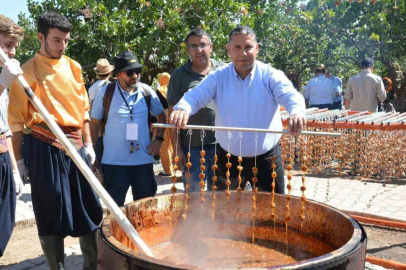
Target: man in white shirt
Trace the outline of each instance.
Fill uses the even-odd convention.
[[[343,93],[342,90],[342,80],[339,78],[333,75],[332,75],[330,70],[327,70],[326,77],[330,79],[333,83],[335,88],[335,97],[333,101],[332,109],[337,109],[341,110],[342,108]]]
[[[274,130],[282,130],[282,126],[279,103],[290,113],[289,124],[293,132],[301,131],[306,124],[304,99],[294,88],[289,80],[282,71],[274,69],[269,65],[255,59],[259,48],[255,32],[248,26],[237,26],[229,35],[227,50],[232,62],[212,73],[208,74],[202,82],[192,90],[188,91],[175,106],[169,121],[178,127],[184,127],[189,119],[189,115],[194,114],[201,108],[212,101],[216,113],[215,126],[255,128]],[[251,168],[255,166],[258,170],[256,186],[261,190],[272,191],[272,164],[274,160],[276,166],[275,193],[284,193],[284,170],[281,158],[280,135],[271,133],[231,132],[232,139],[227,131],[216,131],[216,137],[219,145],[217,149],[218,161],[218,166],[216,186],[220,190],[225,190],[227,185],[232,189],[243,190],[247,181],[252,184],[252,173]],[[231,154],[229,161],[233,165],[230,169],[230,179],[225,178],[226,173],[227,153]],[[238,157],[242,157],[242,163],[245,169],[242,171],[240,183],[237,169]]]
[[[97,61],[96,66],[94,69],[95,72],[98,76],[99,80],[98,80],[90,87],[88,92],[89,94],[89,98],[91,106],[92,107],[93,102],[98,91],[100,89],[106,85],[110,82],[109,79],[112,72],[114,68],[114,66],[110,65],[110,64],[107,59],[102,58]]]
[[[4,63],[0,61],[0,67],[2,67],[0,74],[0,229],[0,257],[2,257],[13,230],[15,222],[16,201],[22,193],[24,186],[19,172],[12,145],[12,136],[7,119],[8,97],[8,86],[11,85],[17,76],[23,73],[17,60],[13,59],[20,41],[23,39],[23,29],[17,25],[10,19],[0,13],[0,47],[10,60]]]
[[[315,77],[309,80],[310,81],[307,83],[304,94],[305,101],[309,103],[310,107],[316,107],[320,109],[325,109],[323,108],[332,109],[333,101],[336,95],[334,83],[329,79],[325,76],[326,72],[326,68],[322,65],[315,68]]]
[[[378,100],[382,102],[387,99],[386,93],[382,79],[378,76],[372,73],[374,65],[374,60],[371,58],[365,58],[362,62],[361,67],[362,71],[358,74],[350,78],[347,84],[346,90],[344,92],[344,99],[345,109],[350,109],[354,111],[365,111],[376,112],[378,108]]]

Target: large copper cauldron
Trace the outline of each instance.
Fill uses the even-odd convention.
[[[361,226],[352,218],[336,209],[313,201],[306,201],[306,217],[301,227],[300,220],[301,199],[297,197],[293,197],[290,203],[290,213],[293,219],[289,223],[289,231],[298,231],[319,239],[333,247],[332,251],[320,256],[287,265],[280,265],[269,269],[343,269],[360,270],[365,268],[366,235]],[[164,195],[148,198],[131,203],[122,208],[123,212],[143,238],[147,245],[151,246],[170,241],[177,226],[183,222],[182,216],[184,204],[184,194],[176,194],[173,199],[171,195]],[[112,216],[108,215],[102,223],[99,235],[99,270],[116,269],[199,269],[199,267],[187,265],[181,265],[155,259],[138,253]],[[228,203],[225,192],[218,192],[216,196],[215,221],[221,220],[228,222],[252,224],[252,192],[232,193]],[[190,194],[189,202],[188,219],[200,219],[210,223],[211,205],[211,192],[205,192],[205,203],[201,203],[199,193]],[[274,226],[271,217],[271,195],[267,193],[257,192],[257,214],[256,225]],[[276,207],[275,211],[277,224],[284,224],[286,213],[286,195],[275,195],[275,201]],[[148,231],[157,230],[159,237],[144,237]],[[312,249],[304,243],[299,243],[303,248]],[[258,233],[257,238],[263,237]]]

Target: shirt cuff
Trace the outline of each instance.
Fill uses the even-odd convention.
[[[24,130],[24,124],[17,123],[9,125],[10,129],[13,133],[16,132],[21,132],[19,131],[23,132]]]
[[[85,111],[84,121],[90,121],[90,118],[89,111]]]
[[[305,116],[305,111],[301,110],[303,109],[297,108],[293,108],[290,112],[290,116],[294,115],[298,115]]]
[[[174,106],[174,110],[182,110],[188,112],[189,114],[191,113],[191,109],[190,106],[189,106],[185,104],[179,104],[178,102],[178,104]]]
[[[12,133],[10,129],[5,133],[6,138],[7,137],[12,137]]]

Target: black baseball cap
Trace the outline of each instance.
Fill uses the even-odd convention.
[[[139,63],[137,57],[130,51],[126,51],[119,54],[115,57],[114,58],[114,68],[113,72],[112,72],[114,76],[118,73],[124,71],[137,68],[141,68],[144,66],[143,65]]]

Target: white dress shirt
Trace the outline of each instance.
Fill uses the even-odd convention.
[[[316,77],[311,79],[306,86],[304,94],[304,98],[309,101],[309,105],[313,105],[332,104],[335,97],[335,90],[334,83],[328,78],[321,74]]]
[[[268,129],[278,131],[282,131],[282,124],[279,104],[285,107],[290,114],[305,115],[305,105],[303,97],[295,90],[290,81],[283,72],[257,60],[250,74],[244,80],[236,73],[233,62],[210,74],[195,88],[187,92],[174,109],[182,109],[193,114],[212,100],[216,113],[215,126]],[[256,138],[255,132],[243,132],[240,139],[240,132],[216,131],[216,138],[221,147],[236,156],[240,155],[244,157],[255,157],[255,141],[257,140],[257,156],[269,151],[279,142],[281,135],[269,133],[258,133]],[[231,133],[232,138],[228,139]]]

